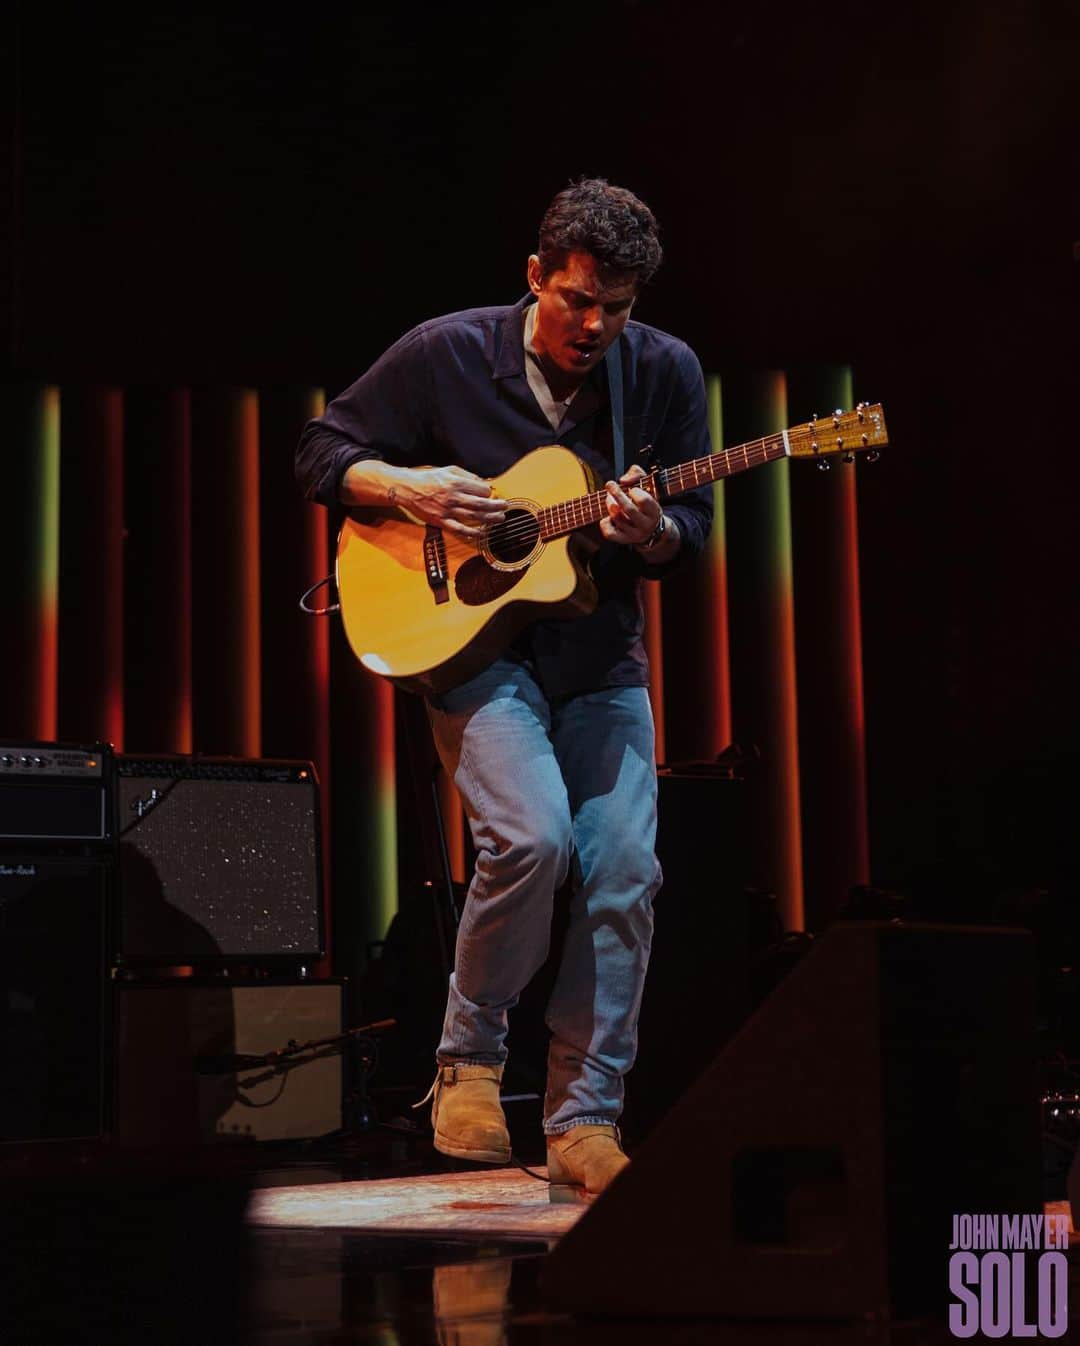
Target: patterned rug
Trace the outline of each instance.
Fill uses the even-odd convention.
[[[255,1191],[248,1210],[248,1222],[257,1226],[349,1229],[368,1233],[446,1235],[483,1238],[494,1235],[555,1241],[572,1226],[587,1208],[580,1204],[551,1204],[547,1185],[519,1171],[504,1169],[462,1173],[271,1188]]]

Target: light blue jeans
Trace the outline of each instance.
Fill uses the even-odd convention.
[[[429,701],[429,713],[440,758],[463,798],[478,859],[461,920],[438,1061],[500,1064],[506,1060],[507,1012],[546,958],[550,944],[553,895],[571,872],[574,879],[568,934],[545,1020],[552,1034],[544,1110],[544,1131],[552,1135],[583,1123],[614,1123],[622,1111],[623,1079],[636,1055],[638,1017],[653,928],[652,901],[662,879],[655,853],[656,795],[653,718],[646,688],[616,687],[549,703],[527,667],[502,659],[469,682]]]

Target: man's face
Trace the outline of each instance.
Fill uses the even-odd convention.
[[[573,380],[584,378],[596,365],[627,324],[637,291],[636,274],[602,277],[598,263],[588,252],[571,252],[562,268],[542,279],[539,259],[535,254],[528,259],[528,279],[530,288],[537,297],[537,312],[533,341],[537,353]]]

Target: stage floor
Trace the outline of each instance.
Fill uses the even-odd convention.
[[[671,1346],[801,1345],[942,1346],[953,1342],[943,1313],[911,1322],[735,1322],[668,1320],[580,1320],[552,1308],[545,1297],[541,1276],[547,1251],[588,1207],[550,1203],[545,1185],[514,1169],[467,1170],[344,1182],[328,1168],[324,1174],[296,1172],[285,1186],[257,1189],[248,1208],[257,1268],[253,1346],[332,1346],[372,1342],[384,1346]],[[1080,1264],[1070,1259],[1070,1303],[1080,1308]],[[641,1238],[660,1239],[664,1233],[642,1221]],[[1068,1212],[1067,1203],[1054,1203],[1054,1213]],[[1080,1340],[1074,1327],[1064,1341]]]
[[[946,1346],[952,1342],[944,1312],[911,1322],[803,1322],[574,1319],[547,1301],[542,1278],[547,1252],[589,1207],[550,1202],[546,1185],[515,1169],[474,1169],[433,1158],[380,1168],[348,1154],[320,1158],[259,1152],[254,1166],[163,1168],[155,1156],[98,1170],[90,1161],[63,1172],[23,1175],[0,1204],[0,1342],[5,1346],[72,1346],[108,1341],[111,1346],[448,1346],[726,1346],[741,1343]],[[1080,1254],[1070,1255],[1069,1298],[1074,1320],[1065,1341],[1080,1341]],[[643,1214],[637,1234],[655,1246],[666,1234]],[[688,1211],[697,1197],[693,1181],[685,1183]],[[776,1312],[782,1311],[783,1285],[777,1285]]]

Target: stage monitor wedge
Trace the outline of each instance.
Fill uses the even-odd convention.
[[[962,1212],[1041,1213],[1040,1122],[1036,1068],[1033,940],[1026,932],[988,928],[869,922],[834,925],[721,1052],[634,1156],[631,1164],[555,1248],[544,1267],[548,1300],[578,1313],[620,1316],[849,1319],[925,1312],[944,1300],[953,1214]]]

